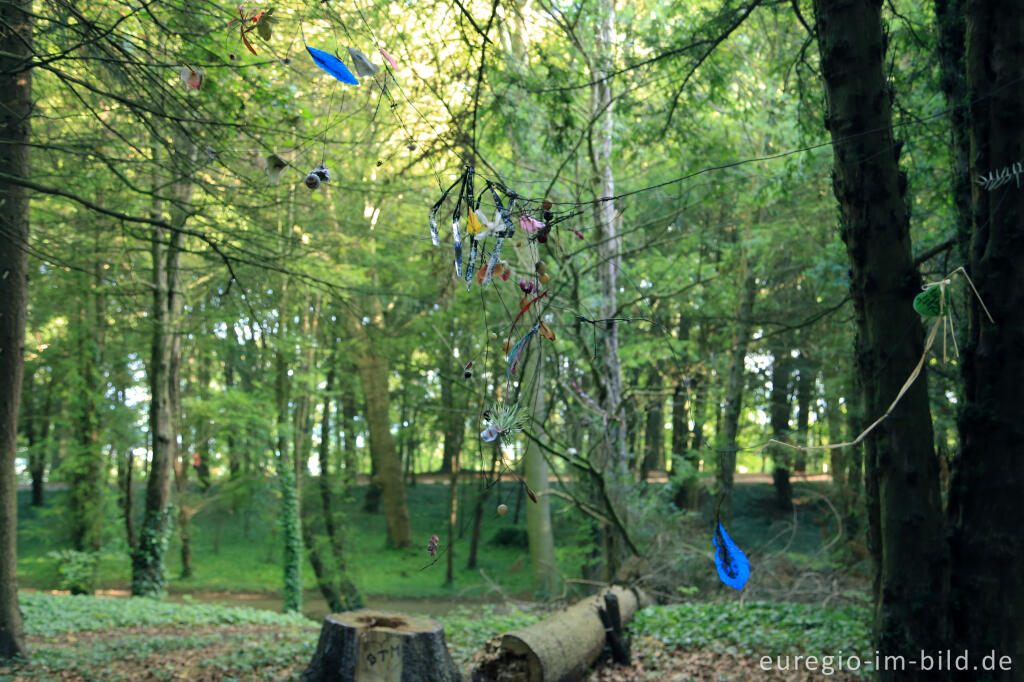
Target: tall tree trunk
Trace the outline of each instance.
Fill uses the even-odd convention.
[[[726,390],[725,405],[721,415],[721,428],[718,437],[718,475],[720,503],[719,508],[723,522],[731,521],[734,477],[738,447],[737,440],[743,395],[746,387],[745,374],[745,360],[750,339],[750,323],[757,286],[755,277],[749,271],[745,255],[741,255],[742,292],[738,312],[739,319],[733,342],[733,353]]]
[[[77,357],[77,379],[80,390],[73,400],[75,441],[68,469],[68,499],[71,542],[73,550],[96,554],[101,550],[104,495],[104,457],[100,440],[100,425],[101,403],[105,393],[101,379],[105,315],[103,298],[99,291],[101,267],[97,242],[92,275],[83,275],[82,291],[89,297],[90,305],[80,308],[78,321],[73,331]],[[93,592],[98,564],[94,564],[92,578],[74,582],[71,588],[73,594],[89,594]]]
[[[457,403],[455,399],[454,382],[447,372],[440,370],[442,419],[444,427],[442,456],[444,461],[441,471],[449,474],[448,525],[448,547],[446,561],[446,585],[454,585],[454,548],[456,523],[458,508],[458,480],[461,467],[460,455],[465,433],[465,416],[461,410],[461,401]]]
[[[177,327],[181,304],[180,258],[184,242],[183,228],[188,217],[181,207],[190,201],[193,186],[185,181],[174,185],[177,202],[171,207],[171,223],[169,228],[157,226],[153,229],[152,254],[153,295],[151,360],[148,370],[151,397],[149,421],[152,454],[146,493],[144,516],[135,552],[132,558],[132,594],[136,596],[151,596],[163,594],[166,582],[165,553],[172,520],[171,489],[173,468],[177,459],[177,440],[175,406],[179,378],[175,370],[180,364],[173,354],[180,351]],[[160,207],[153,207],[153,217],[161,218]]]
[[[973,653],[1008,656],[1014,669],[985,677],[1000,680],[1020,680],[1024,649],[1024,581],[1020,581],[1019,558],[1024,555],[1024,509],[1021,505],[1024,483],[1020,457],[1024,426],[1019,410],[1024,403],[1024,327],[1019,318],[1024,300],[1024,238],[1024,193],[1013,183],[989,192],[975,186],[973,197],[973,231],[968,268],[981,297],[996,322],[992,325],[973,299],[970,306],[969,337],[962,355],[965,403],[959,415],[960,451],[956,458],[949,510],[953,522],[951,588],[953,642]],[[1024,1],[997,3],[967,1],[967,84],[970,102],[971,169],[975,175],[986,175],[1020,162],[1024,155],[1024,93],[1019,86],[1024,62]]]
[[[617,317],[618,276],[621,265],[620,217],[611,198],[615,195],[614,160],[614,103],[610,75],[614,68],[616,10],[614,0],[601,0],[596,9],[590,112],[592,121],[592,164],[596,175],[594,183],[598,200],[595,204],[595,221],[598,227],[597,243],[598,275],[601,297],[599,313],[602,320]],[[618,328],[615,322],[603,322],[601,333],[601,359],[603,370],[600,379],[599,401],[608,416],[605,436],[597,450],[596,469],[604,479],[609,503],[615,507],[614,511],[628,527],[625,482],[628,472],[627,433],[623,397]],[[627,551],[625,539],[615,527],[608,526],[601,528],[604,539],[605,577],[610,580],[614,576]]]
[[[891,97],[884,68],[886,55],[880,0],[815,0],[816,22],[828,112],[826,121],[834,146],[833,188],[839,204],[841,231],[851,265],[851,297],[854,303],[857,332],[857,366],[864,398],[865,420],[883,415],[915,367],[923,351],[924,333],[911,302],[920,289],[920,277],[913,266],[905,192],[906,180],[898,167],[899,144],[894,141],[891,119]],[[883,653],[938,649],[945,641],[946,622],[938,603],[944,603],[946,564],[938,480],[925,375],[923,371],[889,416],[865,439],[871,545],[875,571],[875,647]],[[879,671],[880,679],[912,679],[927,673]]]
[[[678,380],[673,390],[671,406],[672,433],[671,448],[672,476],[677,487],[673,503],[680,509],[691,509],[691,491],[696,491],[696,469],[691,460],[691,453],[688,449],[688,445],[690,433],[688,421],[688,404],[690,400],[690,392],[685,385],[688,381],[692,391],[692,380],[684,377]]]
[[[37,421],[35,428],[37,442],[34,448],[30,446],[29,459],[29,469],[31,481],[32,498],[31,502],[32,506],[41,507],[44,503],[45,492],[44,488],[47,456],[51,442],[51,414],[53,407],[54,387],[52,377],[46,384],[44,401],[41,414],[37,415]]]
[[[499,438],[492,443],[492,455],[490,471],[486,481],[479,483],[479,490],[474,507],[469,551],[467,562],[467,570],[475,570],[477,567],[478,553],[484,509],[493,487],[486,482],[495,480],[501,458],[501,443]]]
[[[125,528],[126,543],[130,552],[135,550],[137,542],[134,526],[134,516],[133,512],[134,504],[134,457],[131,446],[124,448],[124,454],[119,458],[117,474],[119,494],[119,504]]]
[[[182,336],[177,327],[177,323],[181,318],[184,305],[184,299],[179,276],[170,288],[171,302],[170,318],[176,322],[172,338],[168,377],[169,387],[169,405],[174,436],[182,436],[182,447],[177,448],[173,467],[178,516],[177,526],[180,542],[181,578],[189,578],[193,574],[191,536],[189,525],[191,513],[185,503],[188,481],[188,474],[192,464],[190,452],[195,446],[194,442],[188,442],[185,438],[186,432],[182,427],[182,412],[181,405],[182,383],[181,369],[182,353]]]
[[[346,379],[340,401],[341,413],[341,427],[340,432],[344,438],[343,447],[339,448],[342,461],[343,481],[346,486],[351,486],[355,485],[358,467],[358,452],[356,446],[357,438],[355,424],[355,418],[357,410],[356,387],[354,378],[355,372],[349,372],[344,366],[341,373]]]
[[[815,371],[813,365],[807,358],[802,350],[798,359],[797,398],[797,418],[796,439],[798,444],[802,446],[810,445],[809,438],[810,412],[812,408],[812,395]],[[794,470],[805,474],[808,466],[807,451],[796,451],[794,458]]]
[[[779,344],[770,349],[773,357],[772,374],[772,387],[769,400],[769,418],[773,439],[788,441],[789,436],[791,408],[789,397],[790,378],[792,366],[789,347]],[[790,481],[791,449],[773,443],[770,450],[774,467],[772,476],[776,492],[776,501],[779,508],[784,511],[792,511],[792,490]]]
[[[644,459],[642,469],[642,480],[646,480],[648,473],[652,471],[665,472],[664,429],[664,398],[661,394],[661,375],[656,366],[652,364],[649,369],[648,380],[648,390],[658,394],[650,396],[645,415]]]
[[[526,508],[526,518],[530,559],[535,593],[548,597],[555,596],[558,583],[550,505],[549,482],[549,467],[539,444],[531,439],[527,441],[524,454],[525,483],[537,494],[537,503],[531,501]],[[528,347],[522,376],[529,382],[521,392],[520,401],[525,403],[533,422],[542,424],[547,422],[547,406],[545,380],[544,348],[538,335],[537,342]],[[535,437],[542,438],[543,431],[536,428]]]
[[[363,600],[358,590],[347,574],[343,543],[342,530],[335,524],[335,512],[329,466],[330,456],[331,406],[337,371],[337,353],[333,353],[328,363],[328,371],[325,382],[318,453],[319,489],[323,524],[327,541],[320,543],[313,530],[313,518],[304,519],[302,528],[304,541],[322,594],[333,612],[352,610],[363,606]]]
[[[238,346],[234,330],[230,329],[227,337],[224,364],[224,385],[225,393],[232,391],[236,385],[236,364],[238,356]],[[242,473],[242,456],[238,444],[239,434],[235,425],[229,425],[226,437],[226,445],[230,478],[235,479]]]
[[[332,546],[340,541],[339,533],[335,527],[331,488],[331,476],[329,466],[332,398],[337,371],[335,359],[332,355],[325,381],[321,420],[320,439],[318,453],[319,489],[326,531]]]
[[[302,308],[302,317],[301,338],[306,340],[306,345],[296,372],[296,384],[299,394],[293,397],[294,407],[293,420],[293,440],[296,480],[301,482],[301,477],[308,469],[308,444],[311,440],[312,422],[310,410],[312,394],[311,378],[314,364],[315,346],[312,340],[317,338],[320,308],[322,297],[318,294],[313,296],[312,301],[304,301]]]
[[[386,517],[388,546],[399,548],[412,546],[412,535],[400,460],[391,431],[391,420],[389,412],[388,365],[386,358],[373,348],[366,332],[357,321],[356,325],[360,331],[362,346],[358,365],[367,411],[367,421],[370,432],[370,444],[371,456],[377,468],[375,478],[381,489],[381,499]]]
[[[454,380],[448,372],[446,366],[438,369],[438,374],[441,385],[441,401],[443,437],[444,439],[441,465],[436,473],[447,474],[452,474],[451,465],[458,457],[453,457],[452,448],[461,448],[465,430],[465,419],[460,410],[461,402],[457,405],[455,401]]]
[[[194,465],[197,461],[196,474],[201,490],[206,491],[210,484],[210,463],[213,457],[212,436],[209,420],[205,419],[196,425],[196,452],[198,456],[194,458]],[[199,399],[205,402],[209,399],[211,379],[210,363],[212,358],[210,353],[200,352],[200,348],[197,343],[196,351],[196,372],[199,395]]]
[[[0,321],[0,419],[0,659],[27,655],[16,585],[17,517],[16,453],[19,402],[22,381],[28,282],[29,198],[27,189],[0,180]],[[0,165],[9,175],[26,180],[31,176],[29,157],[31,98],[31,71],[25,68],[31,59],[33,32],[31,0],[0,1],[0,92],[4,93],[4,106],[0,108]]]
[[[283,580],[282,599],[284,612],[302,611],[302,560],[303,532],[301,526],[301,512],[295,463],[291,456],[290,441],[288,437],[290,392],[287,360],[281,347],[288,345],[286,327],[282,324],[280,331],[279,346],[275,351],[275,394],[277,413],[277,436],[276,440],[277,460],[277,476],[282,502],[280,517],[283,547]],[[282,311],[287,310],[284,296],[286,285],[282,289]]]
[[[964,8],[965,0],[934,0],[937,31],[937,53],[940,72],[939,82],[945,97],[950,119],[950,134],[953,171],[952,178],[952,192],[957,221],[956,236],[959,260],[967,261],[967,247],[971,237],[972,214],[971,209],[970,146],[966,74],[964,64],[966,45],[966,34]]]

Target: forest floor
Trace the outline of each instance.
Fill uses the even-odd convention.
[[[0,680],[114,681],[119,680],[193,680],[199,682],[219,680],[296,680],[311,657],[318,631],[315,625],[284,628],[277,626],[246,624],[182,629],[178,627],[130,627],[99,631],[84,631],[58,637],[29,636],[30,649],[45,647],[51,657],[58,649],[66,659],[82,662],[73,668],[62,669],[36,665],[18,666],[8,670],[0,669]],[[589,682],[718,682],[724,680],[808,680],[820,678],[821,673],[762,670],[757,656],[745,656],[710,650],[667,647],[655,638],[647,637],[633,641],[633,662],[629,667],[600,662],[588,678]],[[845,681],[862,679],[837,671],[830,679]],[[470,661],[456,660],[468,681],[470,672]],[[163,648],[150,651],[154,642]],[[103,660],[96,660],[96,652],[102,652]],[[148,645],[139,650],[142,641]]]
[[[193,521],[197,576],[189,580],[171,579],[167,602],[123,598],[126,579],[124,549],[117,546],[118,518],[108,519],[109,534],[115,538],[101,565],[101,597],[89,598],[52,594],[55,562],[49,552],[64,545],[62,491],[54,492],[43,509],[29,507],[26,493],[20,494],[19,582],[41,591],[21,593],[32,661],[0,669],[0,680],[283,680],[295,678],[310,660],[326,608],[307,572],[304,616],[279,614],[279,554],[274,545],[273,496],[258,483],[233,505],[210,503]],[[809,482],[798,502],[800,525],[788,526],[797,517],[773,512],[773,486],[748,474],[737,494],[733,536],[757,558],[761,585],[751,585],[746,600],[735,603],[711,587],[698,593],[708,600],[704,606],[660,607],[646,616],[649,625],[634,629],[633,666],[600,665],[589,678],[595,682],[811,679],[788,671],[763,672],[757,652],[859,650],[848,644],[864,640],[869,615],[856,611],[843,614],[835,600],[827,607],[785,602],[848,599],[843,595],[810,595],[807,575],[830,573],[827,556],[822,554],[828,515],[818,499],[821,482]],[[372,607],[433,616],[443,622],[451,651],[468,678],[471,656],[493,634],[522,626],[539,617],[541,610],[523,601],[517,607],[491,603],[530,594],[524,565],[525,533],[516,533],[515,513],[499,519],[488,511],[482,538],[481,572],[464,569],[467,539],[458,541],[456,588],[442,588],[443,564],[424,571],[424,550],[391,551],[381,546],[383,519],[360,511],[362,491],[358,487],[344,505],[351,524],[351,567]],[[447,497],[438,484],[409,487],[410,508],[416,509],[417,536],[443,525]],[[562,512],[556,525],[556,538],[568,547],[573,541],[573,526]],[[514,510],[519,486],[496,488],[489,505],[506,500]],[[477,488],[466,486],[464,508],[471,504]],[[834,679],[851,679],[836,671]],[[170,556],[178,558],[175,541]]]
[[[311,659],[318,639],[319,624],[299,614],[282,614],[257,609],[196,604],[179,604],[149,599],[124,599],[23,592],[20,598],[31,659],[0,668],[0,680],[124,681],[133,680],[296,680]],[[821,657],[839,648],[850,653],[869,651],[868,608],[862,606],[753,602],[729,602],[696,602],[647,608],[637,613],[629,625],[634,662],[626,667],[600,662],[587,678],[591,682],[666,682],[740,680],[810,680],[823,672],[766,671],[760,666],[761,655],[779,656],[781,652],[805,652]],[[441,618],[451,654],[468,681],[475,652],[495,634],[521,627],[545,616],[543,611],[508,606],[461,609]],[[829,676],[839,680],[864,679],[851,676],[838,666]]]

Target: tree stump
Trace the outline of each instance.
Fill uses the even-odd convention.
[[[461,682],[462,678],[448,650],[441,624],[432,619],[370,609],[361,610],[329,615],[325,618],[316,650],[311,662],[302,675],[303,682],[323,681],[364,682]]]

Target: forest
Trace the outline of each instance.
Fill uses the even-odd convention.
[[[282,0],[238,5],[207,0],[0,0],[0,531],[0,679],[724,680],[735,679],[1024,680],[1024,506],[1024,418],[1024,191],[1024,0],[635,0]],[[332,660],[331,625],[361,607],[378,619],[352,637],[394,643],[401,626],[445,629],[431,652],[406,645],[402,659]],[[509,638],[531,651],[529,676]],[[551,640],[573,655],[544,653]]]

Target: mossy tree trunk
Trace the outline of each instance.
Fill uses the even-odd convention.
[[[146,493],[144,516],[132,561],[132,594],[136,596],[151,596],[163,594],[166,581],[165,556],[172,518],[171,491],[173,468],[178,455],[176,424],[174,409],[177,392],[179,360],[173,356],[181,350],[177,327],[182,307],[182,292],[180,262],[185,240],[183,229],[188,215],[181,207],[190,203],[192,184],[185,181],[174,184],[172,189],[176,200],[171,209],[171,221],[168,227],[154,226],[151,254],[153,288],[151,357],[147,370],[151,398],[149,424],[152,454]],[[162,207],[156,204],[153,209],[154,218],[162,218]]]
[[[281,494],[281,510],[279,518],[282,532],[283,554],[282,558],[283,578],[282,598],[284,611],[300,611],[302,607],[302,536],[300,504],[296,471],[291,449],[289,407],[291,399],[291,386],[288,373],[289,362],[282,347],[291,347],[287,340],[287,327],[282,324],[277,342],[279,346],[275,351],[275,393],[277,413],[277,435],[276,439],[278,484]],[[287,310],[286,302],[287,282],[282,288],[282,310]]]

